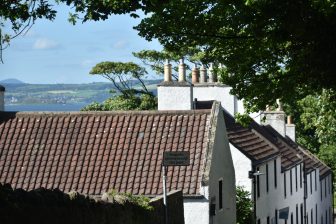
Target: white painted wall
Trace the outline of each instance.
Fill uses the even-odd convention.
[[[287,136],[292,139],[292,141],[296,142],[295,127],[295,125],[293,124],[286,124],[286,136]]]
[[[210,84],[204,83],[206,84],[195,84],[193,88],[193,101],[196,97],[198,101],[215,100],[219,101],[221,104],[223,108],[225,108],[232,116],[236,112],[241,105],[238,104],[238,100],[232,95],[228,92],[231,90],[231,87],[222,84],[218,84],[214,83]]]
[[[235,171],[236,186],[240,186],[244,188],[247,191],[251,192],[252,188],[252,180],[248,178],[248,173],[252,168],[251,164],[251,160],[247,158],[247,157],[231,144],[230,145],[231,153],[234,167]]]
[[[274,160],[266,163],[259,166],[259,171],[264,174],[259,176],[260,188],[260,197],[256,196],[257,200],[256,201],[257,219],[260,219],[261,223],[267,223],[267,216],[270,220],[275,219],[275,211],[278,211],[286,207],[289,207],[289,215],[287,223],[290,223],[291,219],[291,214],[293,214],[293,220],[296,224],[296,206],[298,206],[298,219],[301,224],[300,213],[300,205],[303,204],[304,193],[303,182],[300,188],[300,165],[297,165],[296,171],[294,167],[281,173],[281,158],[279,157],[276,159],[277,163],[277,184],[275,188],[274,175]],[[266,164],[268,164],[268,168],[269,178],[268,177],[269,189],[267,193],[266,186]],[[290,177],[291,171],[292,169],[292,194],[290,188]],[[284,175],[286,175],[286,197],[284,191],[285,186],[284,179]],[[296,191],[295,170],[297,173],[297,181],[298,187]],[[284,223],[284,220],[278,219],[278,224]]]
[[[332,178],[331,174],[318,181],[319,183],[318,195],[319,199],[316,200],[319,202],[318,207],[318,216],[319,224],[325,224],[328,220],[327,224],[332,223],[333,210],[332,212],[333,207],[332,200],[333,200],[332,187]],[[321,222],[321,221],[321,216],[323,220],[323,222]],[[327,219],[326,218],[326,211],[327,213]],[[322,200],[321,197],[321,192],[322,194]]]
[[[218,118],[216,128],[216,135],[214,141],[212,158],[213,158],[211,165],[210,171],[209,186],[209,200],[215,198],[216,204],[216,215],[210,219],[212,224],[236,224],[236,201],[235,194],[236,196],[235,185],[235,172],[233,164],[232,159],[229,143],[227,136],[226,128],[225,124],[224,117],[222,110],[220,109],[218,114]],[[224,180],[223,181],[223,187],[222,191],[223,197],[223,208],[219,210],[219,187],[218,189],[220,179]]]
[[[158,86],[158,110],[188,110],[192,109],[193,97],[192,90],[192,86],[186,86],[188,85],[180,86],[179,85],[173,86],[175,85],[168,86],[164,85],[162,86]]]
[[[285,113],[282,111],[264,111],[261,116],[262,117],[264,117],[265,115],[266,119],[261,123],[264,125],[270,125],[279,133],[283,136],[287,135],[286,134],[285,121]]]
[[[202,199],[184,199],[184,212],[185,224],[209,224],[209,201],[206,197]]]

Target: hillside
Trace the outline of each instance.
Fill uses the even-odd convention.
[[[113,90],[113,85],[110,83],[101,83],[79,84],[26,84],[21,82],[19,83],[12,83],[0,82],[6,88],[5,99],[5,105],[14,105],[41,104],[88,104],[94,102],[102,102],[108,98],[112,96],[111,90]],[[156,90],[156,84],[160,82],[160,80],[146,80],[146,83],[149,89]],[[138,83],[132,83],[132,85],[136,87]]]
[[[0,84],[4,85],[5,84],[23,84],[25,83],[20,80],[16,79],[4,79],[6,80],[2,80],[1,79]]]

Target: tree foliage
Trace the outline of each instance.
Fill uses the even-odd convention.
[[[69,18],[73,22],[80,19],[84,22],[90,20],[104,20],[113,14],[128,14],[133,17],[138,17],[137,13],[141,10],[146,15],[136,27],[140,35],[148,40],[157,39],[170,51],[181,54],[191,48],[201,51],[204,62],[222,63],[225,67],[221,71],[222,79],[225,83],[233,87],[232,93],[246,100],[249,111],[264,109],[267,104],[271,104],[276,98],[280,98],[284,102],[290,101],[294,95],[305,96],[323,89],[334,89],[336,85],[334,75],[336,68],[334,61],[336,50],[334,42],[336,35],[336,13],[335,0],[329,1],[302,0],[284,1],[228,0],[207,0],[203,1],[195,0],[184,1],[176,0],[141,0],[135,1],[129,0],[121,1],[117,0],[97,1],[87,0],[83,1],[63,0],[57,0],[56,3],[64,3],[71,7],[73,12]],[[36,18],[44,16],[48,19],[53,19],[54,11],[52,5],[45,3],[37,15],[25,15],[27,10],[19,11],[8,17],[4,12],[16,12],[12,8],[12,1],[5,1],[2,6],[1,18],[23,20],[29,18]],[[14,5],[24,3],[24,1],[15,1]],[[44,2],[31,0],[30,4]]]
[[[157,100],[153,93],[148,90],[143,79],[145,78],[147,73],[146,69],[132,62],[107,62],[109,61],[99,63],[92,68],[90,72],[91,75],[99,75],[111,81],[114,86],[117,90],[117,95],[112,97],[108,99],[102,103],[95,102],[83,108],[82,111],[100,111],[123,110],[152,110],[156,109],[157,105]],[[135,84],[140,85],[140,88],[136,88]]]
[[[149,40],[156,38],[170,51],[179,52],[191,47],[199,49],[204,53],[207,60],[224,64],[225,68],[221,74],[225,83],[233,87],[232,92],[247,101],[248,109],[255,111],[262,109],[268,104],[279,98],[286,102],[295,94],[307,95],[312,92],[319,91],[324,88],[335,88],[336,84],[334,74],[336,69],[334,61],[336,50],[334,42],[336,35],[336,14],[335,1],[321,1],[307,0],[280,1],[230,0],[222,1],[218,0],[162,1],[155,0],[121,1],[114,0],[106,1],[75,1],[67,0],[66,4],[73,6],[77,13],[84,13],[83,21],[105,19],[112,14],[129,13],[136,18],[137,10],[141,10],[147,14],[136,28],[141,36]]]
[[[245,188],[238,186],[236,188],[236,210],[237,224],[247,224],[252,223],[253,217],[253,213],[252,211],[253,207],[253,203],[250,197],[251,196],[249,192],[243,189]]]
[[[26,1],[20,0],[16,1],[6,0],[2,0],[0,3],[0,60],[2,63],[2,51],[8,47],[10,43],[10,40],[29,30],[34,23],[38,19],[44,18],[49,20],[53,20],[56,16],[56,12],[51,4],[44,0],[30,0]],[[9,24],[11,27],[7,27],[7,30],[11,29],[12,33],[4,32],[5,25]]]

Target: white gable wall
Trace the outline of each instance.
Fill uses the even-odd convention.
[[[251,194],[252,184],[252,180],[248,177],[248,173],[252,168],[251,160],[248,158],[230,143],[230,146],[235,172],[236,186],[240,186],[244,188],[244,190],[249,191]]]
[[[218,114],[218,118],[216,128],[216,133],[214,141],[212,159],[210,171],[209,186],[209,199],[210,203],[213,202],[216,204],[216,215],[210,218],[210,222],[213,224],[219,224],[223,223],[230,224],[236,224],[236,203],[235,178],[235,174],[229,143],[227,136],[226,128],[223,113],[221,108]],[[219,207],[219,200],[220,202],[219,193],[219,181],[222,180],[222,208]]]

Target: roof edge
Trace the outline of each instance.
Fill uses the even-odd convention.
[[[201,182],[203,186],[208,186],[209,182],[211,164],[213,151],[214,142],[217,128],[218,120],[218,116],[220,112],[221,106],[220,102],[216,101],[214,101],[211,111],[209,129],[208,128],[207,146],[203,170],[202,173],[202,177]]]
[[[207,109],[204,109],[200,110],[152,110],[144,111],[146,110],[140,111],[76,111],[68,112],[38,111],[16,112],[0,111],[0,115],[8,116],[25,117],[30,116],[28,117],[35,116],[41,117],[48,116],[74,116],[79,115],[83,116],[98,115],[147,115],[164,114],[168,115],[173,114],[171,115],[180,114],[198,114],[211,113],[211,110]]]

